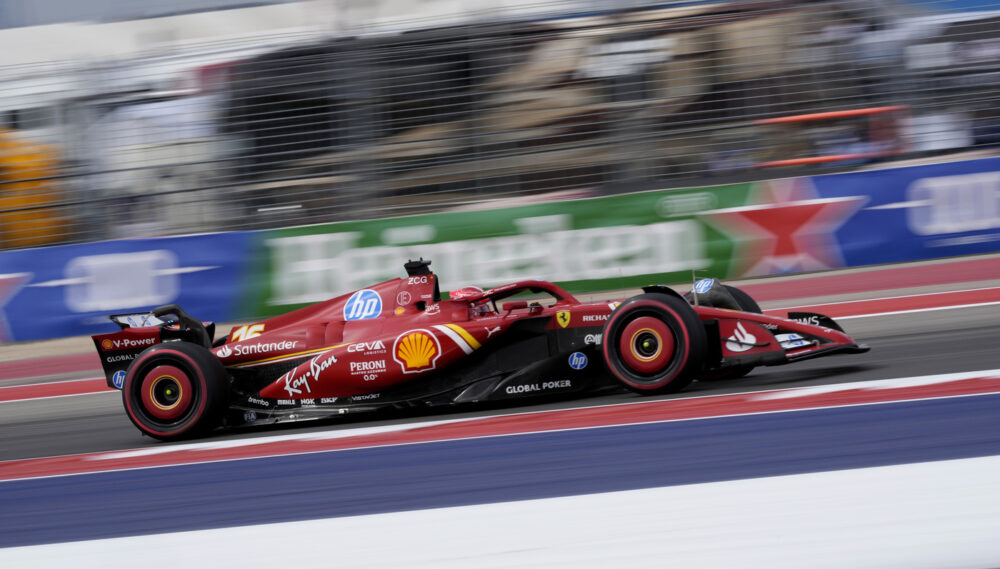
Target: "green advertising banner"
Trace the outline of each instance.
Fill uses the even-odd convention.
[[[297,227],[261,232],[259,266],[251,295],[250,312],[260,316],[269,316],[403,275],[403,262],[422,257],[433,261],[432,269],[440,276],[443,291],[473,284],[486,288],[522,279],[542,279],[556,282],[573,292],[581,292],[690,281],[694,269],[701,275],[727,277],[733,249],[732,240],[712,225],[698,218],[697,213],[745,205],[752,183],[717,187],[660,191],[487,210],[459,211],[383,219]]]

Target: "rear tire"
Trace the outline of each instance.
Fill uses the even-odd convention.
[[[613,375],[627,388],[638,393],[649,394],[676,392],[687,386],[702,367],[707,345],[705,329],[692,307],[681,298],[659,293],[650,293],[636,296],[620,304],[610,316],[604,328],[602,350],[606,364]]]
[[[155,345],[142,352],[129,366],[122,391],[124,407],[129,418],[143,433],[161,440],[175,440],[197,436],[218,426],[228,402],[228,381],[224,367],[212,353],[198,345],[178,341]]]

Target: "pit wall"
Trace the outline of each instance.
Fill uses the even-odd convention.
[[[484,210],[462,211],[271,230],[114,241],[0,252],[0,341],[23,341],[112,331],[107,314],[144,311],[158,305],[176,303],[203,320],[230,321],[266,317],[402,275],[406,259],[430,258],[445,290],[472,284],[487,287],[525,278],[552,280],[575,292],[690,281],[693,274],[731,279],[940,258],[1000,251],[1000,157],[974,160],[728,185],[660,191]]]

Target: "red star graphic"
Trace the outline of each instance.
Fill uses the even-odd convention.
[[[2,309],[21,289],[32,278],[32,273],[10,273],[6,274],[0,274],[0,342],[12,341],[14,339],[5,315]]]
[[[844,266],[840,250],[833,233],[869,199],[863,196],[819,199],[808,178],[797,178],[760,183],[756,185],[749,200],[753,205],[703,212],[701,217],[735,240],[734,262],[729,273],[731,277],[754,276],[781,273],[812,271]]]

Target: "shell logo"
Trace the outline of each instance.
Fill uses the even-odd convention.
[[[112,344],[111,340],[107,339],[104,339],[101,344],[103,349],[105,350],[109,350],[111,349],[113,344]]]
[[[416,373],[434,369],[436,365],[436,361],[441,353],[440,345],[436,337],[427,330],[420,329],[406,332],[397,337],[393,347],[393,359],[401,365],[403,373]]]

